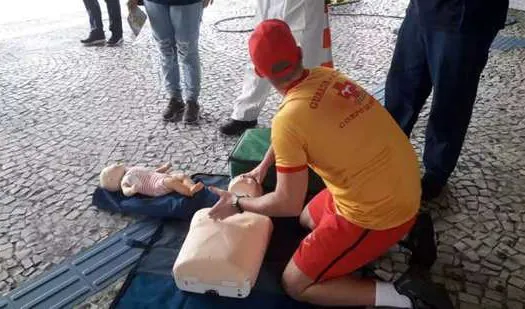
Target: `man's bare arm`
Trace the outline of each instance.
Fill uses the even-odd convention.
[[[308,180],[308,171],[306,168],[298,172],[290,173],[277,173],[277,186],[275,191],[257,198],[244,198],[240,199],[239,204],[243,210],[257,213],[269,216],[280,217],[299,216],[303,208],[307,190]]]

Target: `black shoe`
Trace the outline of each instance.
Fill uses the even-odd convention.
[[[436,198],[440,195],[443,190],[444,186],[443,184],[427,174],[425,174],[422,179],[421,181],[422,191],[422,200],[424,201],[428,201],[432,200]]]
[[[106,42],[107,46],[116,46],[122,43],[123,41],[123,39],[122,34],[118,35],[112,34],[112,35],[108,41]]]
[[[105,37],[104,33],[97,33],[91,32],[87,38],[79,41],[86,46],[101,45],[103,45],[105,42]]]
[[[417,217],[414,225],[409,233],[407,239],[399,243],[411,251],[411,256],[408,264],[412,267],[418,267],[425,270],[430,271],[430,270],[437,258],[437,247],[435,239],[435,233],[432,219],[428,213],[420,213]]]
[[[193,123],[199,120],[199,112],[200,108],[197,102],[193,101],[187,101],[186,106],[183,117],[183,121],[186,123]]]
[[[414,309],[453,309],[454,307],[446,290],[442,287],[432,282],[429,278],[429,273],[424,270],[421,270],[417,267],[412,267],[393,283],[397,291],[397,292],[408,297],[412,302]]]
[[[179,121],[181,118],[184,112],[184,103],[180,100],[175,98],[171,98],[167,106],[163,113],[163,119],[166,121]]]
[[[243,121],[235,120],[231,119],[231,120],[222,126],[220,128],[220,132],[221,132],[226,135],[239,135],[241,134],[247,129],[255,127],[257,125],[257,121],[256,120],[252,121]]]

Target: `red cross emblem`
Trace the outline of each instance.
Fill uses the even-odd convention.
[[[335,83],[334,88],[339,91],[339,95],[345,98],[348,98],[352,96],[357,97],[359,93],[358,89],[355,85],[348,81],[347,81],[343,83]]]

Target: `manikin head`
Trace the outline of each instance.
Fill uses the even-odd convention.
[[[259,77],[268,79],[273,86],[282,94],[285,94],[288,88],[303,75],[304,69],[302,62],[302,53],[301,49],[297,44],[287,23],[278,19],[270,19],[262,22],[256,27],[249,40],[249,52],[256,71]]]
[[[103,169],[100,175],[100,186],[106,190],[115,192],[120,190],[121,186],[121,181],[125,174],[126,170],[124,164],[118,163],[107,167]]]
[[[228,191],[234,193],[238,195],[246,195],[250,197],[258,197],[263,195],[263,191],[262,187],[256,180],[251,177],[240,175],[231,180],[229,184]]]

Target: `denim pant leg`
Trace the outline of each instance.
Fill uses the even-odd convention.
[[[119,0],[106,0],[106,2],[110,23],[109,28],[112,33],[117,36],[122,36],[122,24],[121,9]]]
[[[423,159],[427,174],[440,183],[444,185],[456,166],[470,121],[481,74],[487,62],[489,49],[496,33],[478,33],[472,34],[427,30],[425,34],[431,73],[434,89],[433,100],[426,131],[426,139]]]
[[[419,24],[417,17],[408,14],[405,18],[399,32],[391,65],[387,77],[385,88],[385,107],[403,130],[408,137],[411,134],[413,127],[426,100],[430,94],[432,86],[426,52],[423,30]]]
[[[170,6],[160,4],[146,0],[144,2],[147,14],[152,28],[153,36],[159,47],[163,77],[163,82],[167,91],[171,98],[182,100],[180,81],[180,77],[175,36],[175,32],[170,15]]]
[[[185,100],[197,102],[199,96],[201,87],[201,72],[199,54],[199,38],[201,18],[202,18],[203,6],[202,2],[198,2],[190,5],[174,6],[170,6],[170,14],[175,31],[175,36],[179,62],[180,60],[181,71],[183,78],[183,88],[185,92]]]
[[[103,29],[103,25],[101,16],[101,12],[98,0],[83,0],[86,9],[89,17],[90,26],[91,28],[91,32],[94,34],[102,34],[104,33]]]

